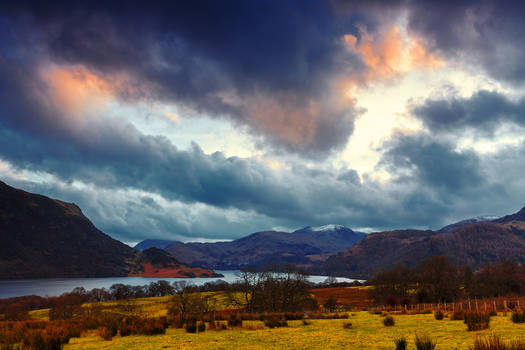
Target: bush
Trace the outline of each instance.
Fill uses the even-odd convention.
[[[416,334],[415,337],[414,342],[417,350],[431,350],[435,349],[436,345],[436,341],[432,339],[427,335],[422,335]]]
[[[196,333],[197,331],[197,325],[196,320],[188,320],[185,325],[185,328],[186,332],[191,333]]]
[[[199,332],[205,332],[206,328],[205,323],[203,322],[199,322],[197,326],[198,333]]]
[[[450,318],[450,320],[464,320],[464,312],[460,310],[453,312]]]
[[[525,343],[518,341],[511,342],[507,344],[500,339],[498,335],[492,335],[485,338],[477,338],[474,343],[472,350],[525,350]]]
[[[406,350],[407,346],[407,341],[405,337],[401,337],[399,338],[394,340],[395,348],[395,350]]]
[[[286,312],[284,315],[285,319],[288,320],[300,320],[304,318],[304,313],[300,312]]]
[[[288,326],[287,320],[280,317],[278,316],[280,315],[269,315],[264,321],[265,326],[269,327],[270,328],[284,327]]]
[[[489,313],[485,312],[466,312],[464,315],[464,322],[467,326],[467,331],[476,331],[490,328],[489,327],[490,317],[491,317]]]
[[[511,316],[511,319],[513,323],[524,323],[525,321],[525,311],[514,311]]]
[[[242,318],[240,314],[231,314],[229,317],[228,322],[228,326],[233,327],[242,327]]]
[[[137,330],[137,334],[152,335],[165,334],[166,328],[167,328],[167,324],[161,319],[146,319],[141,321]]]
[[[395,321],[393,317],[391,316],[386,316],[383,320],[384,327],[385,326],[393,326],[395,325]]]
[[[352,323],[350,322],[344,322],[343,324],[343,328],[346,329],[351,329],[352,327]]]
[[[109,328],[105,327],[102,327],[98,329],[97,334],[99,336],[104,340],[108,341],[112,340],[113,336],[117,335],[116,334],[116,332],[115,332]]]
[[[436,320],[443,320],[444,316],[444,315],[442,311],[438,311],[434,313],[434,316]]]
[[[324,308],[332,312],[336,310],[338,307],[337,299],[332,296],[330,296],[323,305]]]
[[[306,326],[309,325],[313,324],[312,323],[312,322],[306,319],[302,319],[302,324]]]

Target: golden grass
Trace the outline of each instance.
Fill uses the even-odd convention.
[[[104,310],[125,315],[138,315],[146,317],[155,317],[166,316],[170,301],[174,296],[165,296],[163,297],[155,297],[124,300],[93,303],[83,304],[84,309],[88,309],[92,307],[100,307]],[[201,295],[209,295],[213,297],[217,310],[226,309],[232,309],[236,308],[235,306],[230,304],[225,292],[202,292]],[[50,309],[33,310],[29,312],[30,318],[36,320],[49,320],[49,313]]]
[[[491,330],[476,332],[467,332],[465,324],[461,321],[451,321],[447,318],[442,321],[435,320],[433,314],[419,315],[395,315],[396,324],[392,327],[383,327],[382,317],[365,312],[353,313],[349,320],[312,320],[310,325],[304,326],[301,321],[288,321],[289,327],[258,330],[247,330],[239,329],[220,331],[208,331],[198,334],[190,334],[181,329],[168,329],[165,335],[149,336],[116,337],[111,341],[104,341],[94,335],[72,339],[64,349],[211,349],[357,349],[394,349],[393,340],[404,335],[409,341],[408,349],[414,348],[414,333],[428,334],[437,339],[437,349],[467,349],[473,345],[476,336],[484,336],[494,333],[500,335],[502,339],[525,339],[525,324],[513,324],[508,317],[500,316],[491,318]],[[245,322],[245,326],[249,324],[255,329],[263,323],[256,321]],[[354,326],[350,329],[343,329],[343,323],[351,321]]]
[[[31,319],[40,321],[49,320],[49,313],[50,309],[38,309],[40,310],[29,311],[29,315]]]

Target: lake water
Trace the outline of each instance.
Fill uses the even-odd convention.
[[[98,278],[68,278],[46,279],[8,280],[0,280],[0,298],[5,298],[28,295],[51,296],[56,296],[70,291],[76,287],[84,287],[87,291],[96,288],[108,288],[112,285],[118,283],[129,285],[144,285],[161,280],[165,280],[171,282],[184,280],[192,284],[198,285],[219,280],[223,280],[229,283],[234,282],[237,278],[237,274],[241,271],[216,271],[224,275],[224,277],[218,278],[159,278],[137,277],[120,277]],[[324,281],[327,277],[325,276],[309,276],[309,280],[314,283],[319,283]],[[353,279],[338,277],[337,282],[350,282],[354,281]]]

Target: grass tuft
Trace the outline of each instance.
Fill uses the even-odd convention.
[[[438,341],[434,340],[429,336],[425,334],[421,335],[422,334],[416,334],[415,337],[414,342],[417,350],[431,350],[435,349],[437,342]]]

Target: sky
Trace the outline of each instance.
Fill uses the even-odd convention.
[[[0,180],[13,186],[77,204],[100,230],[131,245],[148,238],[200,242],[236,239],[256,231],[273,230],[291,231],[308,225],[340,224],[366,232],[407,228],[434,229],[471,216],[510,214],[525,206],[525,37],[524,5],[517,1],[338,1],[290,0],[164,2],[148,1],[3,2],[0,6]]]

